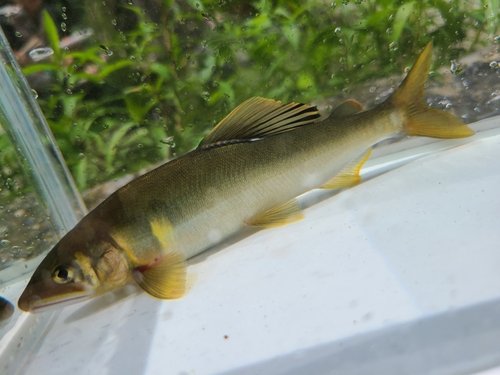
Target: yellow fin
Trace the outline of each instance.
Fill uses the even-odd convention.
[[[475,134],[475,132],[451,114],[431,107],[419,107],[415,106],[415,108],[411,108],[408,114],[407,124],[404,127],[406,134],[416,136],[424,136],[438,138],[462,138],[471,136]]]
[[[353,99],[348,99],[342,103],[336,108],[333,110],[329,117],[332,118],[342,118],[351,116],[361,111],[362,109],[362,104],[357,101]]]
[[[226,141],[245,140],[264,137],[281,133],[292,130],[304,125],[314,122],[319,116],[318,112],[316,107],[298,103],[290,103],[282,106],[280,101],[272,100],[258,97],[254,97],[244,102],[234,109],[230,114],[217,124],[207,136],[200,142],[199,147],[210,145]]]
[[[267,211],[261,216],[251,220],[247,224],[249,225],[270,228],[286,225],[303,219],[304,217],[299,203],[296,198],[281,205],[275,207]]]
[[[337,189],[352,186],[360,182],[361,178],[360,175],[360,171],[364,163],[367,161],[371,154],[372,149],[370,148],[367,152],[363,154],[352,163],[347,166],[331,179],[321,186],[322,189]]]
[[[151,264],[135,268],[133,272],[133,276],[135,280],[143,290],[154,297],[161,299],[173,299],[182,297],[185,291],[186,285],[186,276],[187,266],[184,257],[178,253],[171,252],[156,260]]]
[[[407,135],[427,136],[438,138],[457,138],[472,136],[475,132],[451,114],[424,105],[423,100],[424,85],[426,81],[430,66],[430,62],[432,54],[432,42],[428,43],[410,71],[398,89],[388,101],[403,112],[404,118],[403,129]]]

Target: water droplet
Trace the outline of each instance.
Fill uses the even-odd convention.
[[[83,153],[79,153],[78,156],[80,160],[81,160],[85,159],[85,155]]]
[[[18,246],[12,246],[10,250],[10,251],[13,256],[17,258],[20,254],[22,250],[22,248]]]
[[[201,94],[202,98],[206,101],[209,101],[211,98],[210,94],[208,92],[204,92]]]
[[[41,48],[36,48],[32,50],[28,53],[29,57],[35,62],[37,62],[48,57],[49,56],[53,55],[54,51],[51,48],[47,47],[43,47]]]
[[[67,26],[65,22],[62,22],[61,25],[61,29],[64,33],[67,29]]]
[[[31,89],[33,97],[35,100],[38,99],[38,94],[36,90],[32,89]]]
[[[72,90],[68,88],[66,91],[68,95],[72,95],[73,94]]]
[[[389,49],[392,52],[394,52],[398,50],[398,43],[395,41],[391,43],[390,42]]]
[[[62,18],[65,20],[67,20],[67,16],[66,13],[62,13]]]
[[[22,35],[19,31],[16,31],[15,34],[15,36],[19,38],[23,36]]]
[[[108,48],[108,47],[104,45],[100,45],[99,48],[103,51],[104,51],[107,56],[111,56],[113,55],[113,51]]]
[[[493,38],[494,43],[498,43],[496,44],[500,43],[500,35]]]
[[[219,86],[219,83],[217,81],[213,81],[212,84],[213,87],[215,88]]]
[[[334,0],[331,4],[331,9],[334,10],[336,9],[336,4]]]
[[[460,67],[461,64],[456,61],[457,60],[451,60],[450,71],[453,75],[457,75],[463,70]]]
[[[344,5],[348,5],[349,4],[349,0],[342,0],[342,4]]]
[[[128,58],[132,61],[135,61],[135,56],[132,55]]]
[[[341,34],[342,31],[340,27],[336,27],[334,31],[337,35]]]
[[[4,240],[6,239],[0,241],[0,247],[3,248],[8,247],[10,245],[10,241],[8,240]]]
[[[117,24],[117,20],[116,19],[112,19],[111,21],[112,25],[116,26]]]
[[[474,110],[476,113],[480,113],[481,111],[482,110],[478,107],[475,107]]]
[[[188,61],[191,57],[189,54],[186,54],[185,57]]]
[[[499,64],[497,61],[492,61],[489,65],[490,68],[494,69],[498,68]]]
[[[145,146],[143,144],[139,143],[137,146],[137,148],[141,149]]]
[[[167,145],[172,148],[174,148],[176,146],[173,135],[172,137],[171,135],[170,137],[160,140],[161,143]]]

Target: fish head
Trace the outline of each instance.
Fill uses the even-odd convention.
[[[19,309],[28,312],[35,312],[52,307],[72,304],[102,294],[125,284],[130,274],[128,262],[123,253],[112,240],[104,239],[99,236],[80,233],[82,228],[76,228],[66,235],[47,255],[36,269],[18,302]]]

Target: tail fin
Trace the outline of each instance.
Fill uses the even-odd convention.
[[[459,138],[472,136],[474,131],[450,114],[440,110],[433,108],[424,105],[423,100],[424,85],[429,71],[432,52],[432,41],[426,45],[426,46],[409,73],[400,86],[390,99],[393,105],[403,111],[405,118],[403,128],[406,134],[416,136],[425,136],[439,138]]]

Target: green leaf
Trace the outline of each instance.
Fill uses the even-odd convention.
[[[74,167],[74,174],[75,180],[79,190],[82,191],[87,187],[87,158],[84,157],[83,159],[79,160],[79,161]]]
[[[162,78],[166,80],[170,78],[171,76],[170,68],[165,64],[163,64],[155,62],[156,63],[151,64],[150,70],[155,73]]]
[[[409,17],[414,8],[414,2],[410,2],[402,5],[398,9],[394,21],[393,27],[392,40],[394,42],[399,40],[401,34],[403,29],[407,23]]]
[[[116,154],[118,145],[123,137],[124,137],[129,130],[133,127],[133,123],[127,122],[121,126],[114,132],[109,140],[105,151],[105,155],[106,165],[107,169],[112,169],[112,166],[115,154]]]
[[[44,63],[37,63],[39,64],[34,64],[23,68],[22,70],[24,75],[28,75],[46,71],[56,71],[60,70],[60,66],[58,64]]]
[[[283,31],[283,34],[293,47],[297,50],[299,49],[300,36],[300,29],[296,26],[298,25],[291,24],[283,28],[282,33]]]
[[[488,20],[489,18],[489,31],[490,35],[494,35],[496,32],[498,28],[499,23],[500,5],[500,0],[487,0],[486,2],[488,6],[487,9],[486,13],[488,13],[487,18]]]
[[[61,56],[60,44],[58,31],[56,26],[53,20],[47,10],[43,10],[43,15],[45,30],[47,38],[49,45],[54,52],[54,56],[59,60]]]
[[[108,76],[112,73],[125,67],[129,66],[133,64],[133,62],[127,59],[128,60],[120,60],[115,63],[109,64],[106,65],[98,74],[98,79],[101,80],[105,79]]]
[[[128,92],[125,97],[125,102],[128,110],[131,116],[134,120],[138,122],[142,121],[147,114],[156,103],[156,101],[152,98],[149,90],[144,90],[141,89]]]

